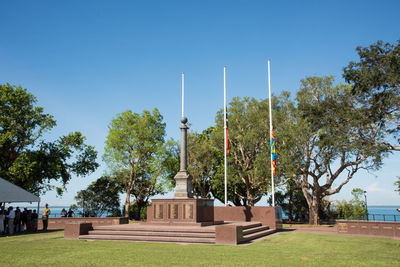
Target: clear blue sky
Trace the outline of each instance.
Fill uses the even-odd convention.
[[[58,125],[47,138],[51,140],[75,130],[81,131],[87,138],[87,143],[94,145],[99,152],[100,168],[94,174],[82,179],[74,178],[67,187],[68,191],[62,198],[56,198],[54,191],[48,193],[41,198],[50,205],[71,204],[77,191],[83,189],[103,173],[106,167],[101,161],[108,124],[116,114],[129,109],[138,112],[156,107],[161,111],[167,124],[167,135],[176,139],[179,137],[180,97],[180,72],[185,71],[186,91],[186,104],[185,111],[193,130],[200,131],[213,124],[216,112],[223,105],[223,66],[227,65],[228,99],[237,96],[249,96],[263,99],[267,96],[266,69],[266,59],[271,57],[273,94],[279,94],[283,89],[294,93],[298,89],[300,79],[312,75],[336,75],[341,82],[342,69],[349,61],[357,59],[356,46],[367,46],[378,40],[393,42],[400,39],[399,1],[164,1],[4,1],[0,2],[0,83],[8,82],[28,88],[38,99],[39,104],[57,120]],[[361,172],[333,198],[350,199],[351,188],[358,187],[368,190],[368,204],[400,205],[400,196],[394,192],[394,181],[399,172],[400,153],[386,159],[383,169],[373,174]]]

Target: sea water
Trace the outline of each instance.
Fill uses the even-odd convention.
[[[69,207],[70,206],[50,206],[49,204],[49,208],[51,212],[51,213],[49,217],[51,218],[56,217],[61,217],[61,213],[62,209],[65,209],[68,213]],[[83,210],[79,209],[80,210],[74,210],[74,217],[80,217],[80,214],[83,213]],[[28,211],[30,208],[33,212],[33,210],[37,210],[37,206],[27,206]],[[106,212],[104,213],[103,213],[101,217],[106,217],[110,214]],[[41,214],[41,211],[46,207],[42,206],[41,205],[39,214]],[[21,211],[23,211],[23,207],[19,207]],[[14,205],[15,207],[18,205]]]
[[[369,214],[368,218],[369,220],[380,221],[400,222],[400,212],[397,211],[398,208],[400,208],[400,204],[399,206],[380,206],[370,205],[372,206],[368,206],[368,214]]]
[[[385,206],[371,205],[369,206],[368,207],[368,215],[369,213],[368,219],[371,221],[381,221],[396,222],[400,222],[400,214],[397,210],[400,206]],[[288,217],[283,211],[282,213],[282,218],[284,219],[288,219]]]

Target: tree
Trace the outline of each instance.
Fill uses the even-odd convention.
[[[77,202],[77,207],[81,208],[84,211],[89,210],[90,216],[95,217],[101,217],[105,213],[111,214],[113,216],[121,216],[119,197],[120,188],[116,181],[106,176],[102,176],[87,187],[87,189],[79,191],[75,197],[75,199]]]
[[[384,133],[371,125],[371,121],[363,115],[365,108],[359,105],[356,98],[351,92],[350,86],[340,85],[334,86],[333,77],[309,77],[301,81],[301,87],[297,94],[295,103],[289,100],[287,93],[281,98],[278,109],[281,116],[285,117],[282,123],[278,123],[279,131],[277,135],[277,145],[280,156],[278,161],[286,170],[279,175],[285,175],[285,179],[292,179],[301,187],[309,207],[309,224],[318,224],[323,198],[339,192],[353,177],[355,173],[361,169],[378,169],[382,163],[382,159],[385,155],[386,149],[375,142],[376,137],[382,136]]]
[[[192,132],[188,134],[188,172],[192,175],[193,179],[192,180],[194,195],[198,197],[205,198],[210,198],[212,190],[212,184],[211,182],[220,163],[221,159],[218,155],[218,151],[213,145],[210,139],[211,134],[214,129],[215,128],[211,127],[201,133]]]
[[[352,200],[348,202],[344,200],[341,201],[337,200],[333,206],[331,210],[335,218],[342,219],[358,219],[358,220],[366,218],[367,214],[366,204],[362,199],[363,194],[363,190],[359,188],[356,188],[352,190],[353,199]]]
[[[400,195],[400,177],[396,177],[398,178],[398,181],[395,182],[395,186],[397,186],[397,189],[394,190],[399,192]]]
[[[282,210],[287,214],[289,221],[304,221],[308,212],[308,207],[307,202],[302,191],[301,187],[296,184],[293,180],[287,180],[286,187],[284,191],[277,191],[275,194],[275,199],[276,203],[274,204],[281,206]],[[270,197],[270,201],[272,204],[272,200]]]
[[[384,43],[380,41],[367,47],[357,47],[357,51],[360,59],[359,62],[350,62],[348,66],[344,68],[343,78],[352,85],[352,91],[361,105],[364,107],[364,115],[373,122],[373,127],[382,129],[387,134],[376,139],[377,142],[383,145],[388,149],[394,151],[400,151],[400,55],[400,39],[396,44]]]
[[[51,130],[56,124],[56,122],[51,115],[44,113],[43,107],[36,107],[36,98],[25,89],[19,86],[7,84],[0,84],[0,176],[5,179],[33,193],[38,194],[54,187],[50,183],[53,181],[61,181],[62,187],[57,187],[57,191],[60,195],[73,174],[83,176],[91,173],[99,166],[96,162],[97,153],[92,146],[89,146],[84,143],[85,137],[78,131],[62,137],[53,142],[46,142],[43,138],[44,133]]]
[[[270,164],[269,137],[268,106],[266,101],[259,101],[253,98],[234,98],[230,104],[229,111],[229,139],[230,153],[228,157],[229,186],[228,199],[236,205],[247,205],[252,206],[260,200],[263,195],[267,192],[270,182]],[[215,130],[212,135],[212,140],[218,150],[223,153],[224,138],[223,123],[223,115],[221,110],[216,117],[216,123]],[[214,189],[216,198],[223,199],[223,183],[224,175],[223,162],[220,163],[214,182],[219,187]]]
[[[152,112],[145,110],[142,114],[134,113],[129,110],[117,115],[111,122],[109,126],[109,132],[107,137],[104,158],[110,168],[113,175],[121,185],[126,194],[124,212],[125,210],[125,216],[129,216],[129,207],[135,205],[138,207],[138,211],[134,218],[140,217],[141,209],[147,205],[148,198],[153,195],[165,192],[166,177],[170,175],[168,166],[164,163],[168,158],[171,155],[167,149],[164,139],[165,135],[165,123],[162,122],[162,116],[156,108]],[[134,196],[135,200],[131,202],[131,196]]]

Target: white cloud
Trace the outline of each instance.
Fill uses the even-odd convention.
[[[386,189],[382,188],[381,188],[377,185],[380,183],[376,182],[374,183],[373,183],[368,186],[367,185],[366,191],[371,193],[376,192],[384,192],[389,193],[390,191]]]

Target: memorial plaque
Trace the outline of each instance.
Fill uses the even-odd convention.
[[[178,219],[178,204],[168,204],[168,219]]]
[[[163,204],[155,204],[154,207],[154,216],[153,214],[154,219],[163,219]]]
[[[183,218],[186,219],[193,219],[193,204],[183,204]]]

